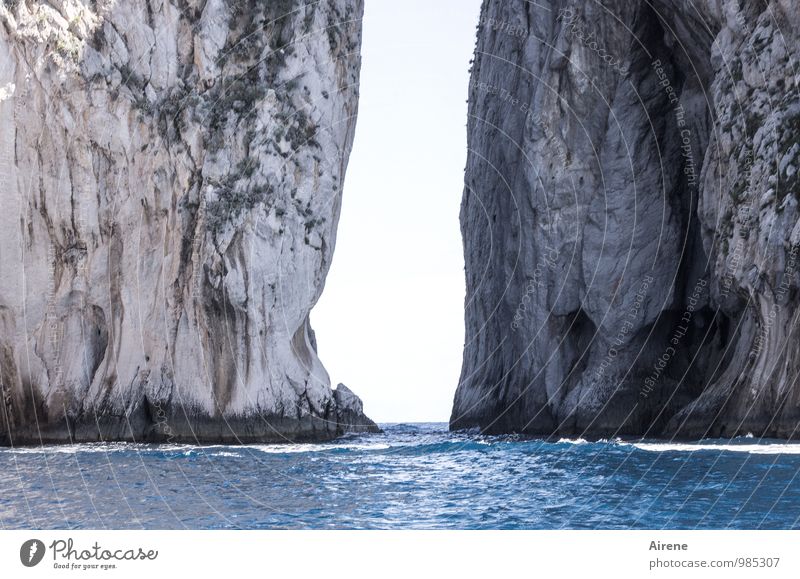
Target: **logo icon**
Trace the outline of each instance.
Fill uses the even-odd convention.
[[[32,539],[24,542],[20,549],[20,559],[23,565],[27,567],[33,567],[40,563],[45,554],[45,546],[43,542],[37,539]]]

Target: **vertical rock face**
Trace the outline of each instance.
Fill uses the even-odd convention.
[[[469,148],[462,212],[467,288],[464,364],[451,419],[452,428],[479,427],[486,431],[568,435],[729,436],[746,433],[783,437],[800,435],[800,343],[796,334],[798,307],[800,160],[800,48],[798,11],[790,0],[743,2],[735,0],[682,2],[677,0],[536,2],[484,0],[471,81],[468,130]]]
[[[0,443],[109,439],[122,440],[229,441],[325,439],[353,429],[375,429],[349,390],[335,396],[318,356],[308,313],[321,294],[334,246],[344,177],[357,114],[362,0],[318,2],[240,0],[18,0],[0,6],[0,119],[2,195],[0,238]]]

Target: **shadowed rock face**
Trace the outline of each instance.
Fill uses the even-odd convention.
[[[157,0],[39,1],[17,0],[0,6],[0,171],[3,183],[0,234],[0,444],[103,440],[234,442],[328,439],[350,430],[374,430],[357,397],[344,388],[334,392],[317,355],[308,315],[321,293],[335,243],[343,181],[353,137],[358,101],[362,0],[340,0],[307,4],[292,0]]]
[[[800,343],[795,331],[798,309],[800,158],[799,40],[800,18],[793,1],[570,1],[484,0],[469,94],[468,155],[462,212],[467,288],[464,362],[451,419],[451,428],[479,427],[485,431],[597,436],[632,435],[694,437],[745,434],[794,438],[800,425]]]

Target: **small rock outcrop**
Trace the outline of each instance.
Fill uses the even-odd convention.
[[[0,172],[3,182],[0,244],[0,444],[110,440],[209,442],[238,442],[330,439],[348,430],[376,430],[347,388],[334,391],[318,357],[308,315],[321,293],[334,249],[344,178],[356,123],[363,0],[332,0],[328,2],[229,0],[14,0],[0,5]]]
[[[800,97],[800,12],[791,0],[540,1],[484,0],[469,93],[468,154],[461,219],[464,238],[467,289],[464,364],[451,419],[451,428],[479,427],[485,431],[584,436],[673,436],[691,438],[745,434],[790,438],[800,435],[800,341],[796,335],[800,273]]]

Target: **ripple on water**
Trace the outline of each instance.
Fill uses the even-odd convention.
[[[447,432],[445,423],[385,425],[383,434],[350,435],[329,443],[226,446],[99,444],[0,449],[0,523],[5,528],[325,528],[703,528],[797,528],[800,515],[800,445],[752,438],[684,443],[657,441],[595,441],[564,439],[553,442],[516,436],[493,436]]]

